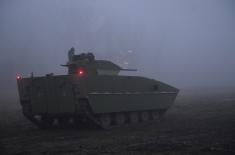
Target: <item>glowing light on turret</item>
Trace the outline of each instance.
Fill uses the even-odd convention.
[[[78,67],[77,72],[78,77],[83,77],[85,75],[85,71],[84,68],[79,68]]]

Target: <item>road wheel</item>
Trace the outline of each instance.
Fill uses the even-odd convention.
[[[112,120],[110,114],[101,114],[99,118],[99,121],[102,127],[105,128],[109,128],[111,125]]]
[[[141,113],[141,119],[142,121],[146,121],[150,120],[150,116],[149,112],[145,111],[144,111],[142,112]]]
[[[135,123],[139,122],[139,117],[137,112],[130,112],[129,116],[130,122],[131,123]]]
[[[166,110],[164,109],[162,110],[161,111],[160,109],[159,114],[162,119],[163,116],[166,112]]]
[[[125,124],[126,120],[126,117],[124,113],[117,113],[115,116],[115,121],[116,125],[121,125]]]
[[[47,126],[48,127],[52,126],[54,121],[54,119],[52,118],[46,117],[42,117],[41,120],[43,125]]]
[[[61,117],[63,118],[59,118],[58,121],[60,127],[65,127],[69,125],[69,119],[67,118]]]
[[[160,117],[160,115],[158,111],[152,111],[151,114],[153,120],[158,120]]]

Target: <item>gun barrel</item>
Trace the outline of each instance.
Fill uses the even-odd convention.
[[[137,69],[120,69],[123,71],[137,71]]]

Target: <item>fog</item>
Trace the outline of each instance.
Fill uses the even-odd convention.
[[[163,81],[179,88],[198,87],[230,87],[234,86],[235,73],[234,69],[235,63],[235,2],[231,0],[122,0],[66,0],[39,0],[0,0],[0,52],[1,90],[16,89],[15,75],[20,74],[24,76],[29,76],[32,71],[36,75],[42,75],[53,72],[57,74],[66,74],[66,69],[58,65],[65,64],[67,60],[67,52],[71,47],[75,47],[76,53],[83,52],[92,52],[96,55],[97,59],[108,59],[113,61],[124,67],[138,69],[137,75],[145,76]]]

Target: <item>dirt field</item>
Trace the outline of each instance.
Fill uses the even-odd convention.
[[[91,154],[142,154],[161,154],[174,154],[178,155],[185,154],[235,154],[235,89],[222,89],[217,91],[208,89],[209,90],[182,90],[172,108],[167,112],[163,121],[159,122],[151,122],[134,125],[119,127],[109,130],[81,129],[58,129],[42,130],[37,128],[28,121],[22,116],[16,93],[9,95],[5,95],[1,98],[0,115],[0,154]]]

